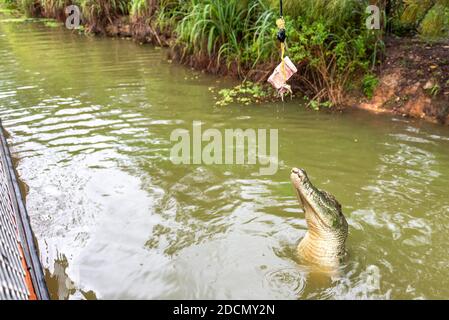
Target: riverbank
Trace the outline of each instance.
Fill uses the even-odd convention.
[[[367,110],[377,113],[391,113],[409,117],[417,118],[440,124],[449,125],[449,41],[430,44],[415,38],[388,38],[386,42],[386,54],[385,61],[377,72],[379,83],[371,99],[362,98],[348,95],[347,102],[350,106]]]
[[[384,39],[381,32],[366,32],[355,27],[363,22],[363,16],[348,12],[348,7],[335,7],[343,16],[334,21],[324,22],[332,18],[323,10],[314,13],[301,9],[294,18],[287,18],[289,34],[287,55],[297,64],[299,71],[290,82],[296,94],[309,100],[308,106],[315,109],[330,108],[339,109],[354,107],[377,112],[398,114],[449,125],[449,85],[447,48],[449,41],[444,41],[429,43],[420,39],[419,35],[399,37],[391,35]],[[258,94],[253,96],[247,86],[241,86],[224,92],[218,104],[225,105],[227,101],[243,101],[247,104],[275,98],[272,92],[268,90],[267,79],[279,61],[279,49],[274,37],[276,31],[272,23],[276,18],[275,11],[263,2],[254,0],[247,3],[248,9],[243,9],[236,5],[225,5],[221,14],[213,11],[221,8],[219,4],[209,0],[206,4],[191,2],[190,11],[175,2],[163,5],[144,1],[145,5],[133,1],[130,8],[117,5],[113,8],[99,5],[95,12],[92,8],[83,18],[83,31],[103,36],[131,38],[141,44],[148,43],[169,48],[170,59],[196,69],[215,74],[230,76],[259,83],[255,91],[259,92],[261,87],[265,88],[263,98]],[[43,1],[28,10],[29,15],[65,21],[64,6],[46,6],[47,2]],[[84,10],[90,9],[88,0],[80,3]],[[340,24],[344,31],[336,31],[332,23]],[[230,99],[229,95],[236,97],[242,95],[241,99]],[[288,11],[295,12],[291,4]],[[363,6],[355,8],[361,12]],[[242,24],[242,17],[248,20]]]

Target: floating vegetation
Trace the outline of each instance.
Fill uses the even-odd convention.
[[[265,87],[261,84],[255,83],[249,81],[245,81],[242,83],[232,88],[228,89],[223,89],[219,91],[216,104],[218,106],[226,106],[230,104],[236,103],[240,104],[247,105],[254,103],[258,103],[273,100],[276,96],[274,90],[269,87]]]

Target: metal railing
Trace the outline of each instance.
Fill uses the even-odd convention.
[[[4,133],[3,127],[0,120],[0,299],[17,300],[37,298],[38,299],[47,299],[49,298],[41,264],[38,255],[37,249],[34,240],[29,219],[14,168],[11,156]]]

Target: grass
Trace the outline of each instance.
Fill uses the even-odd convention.
[[[40,4],[38,1],[32,0],[18,0],[17,3],[17,7],[21,9],[25,14],[28,17],[33,17],[40,16]]]
[[[158,1],[156,0],[134,0],[130,2],[130,15],[134,17],[152,17],[158,6]]]
[[[181,20],[176,29],[177,40],[183,50],[183,57],[187,54],[201,57],[206,56],[214,60],[215,66],[225,63],[228,69],[235,68],[240,75],[244,67],[252,67],[262,61],[266,61],[273,57],[274,52],[273,29],[275,14],[263,0],[254,0],[245,1],[237,0],[229,0],[225,2],[218,0],[208,0],[202,1],[192,0],[184,5],[183,11],[187,13]]]
[[[112,24],[115,19],[120,16],[129,14],[129,0],[79,0],[80,7],[83,14],[85,21],[89,26],[88,31],[99,32],[105,33],[105,29],[108,24]]]
[[[66,7],[72,3],[72,1],[66,0],[40,0],[40,4],[41,10],[42,15],[46,17],[50,17],[62,20],[65,18],[65,13],[64,11]]]

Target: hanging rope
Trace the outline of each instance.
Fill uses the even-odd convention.
[[[276,20],[276,24],[278,29],[277,35],[277,39],[280,43],[281,53],[281,62],[275,70],[268,80],[278,91],[279,96],[284,100],[284,94],[292,93],[291,86],[287,84],[288,79],[295,73],[298,72],[296,68],[288,57],[285,56],[286,52],[286,40],[287,36],[286,31],[286,24],[283,15],[283,1],[281,0],[279,4],[280,10],[280,17]]]
[[[284,58],[285,54],[285,43],[286,37],[285,22],[283,18],[283,16],[281,16],[276,22],[277,26],[279,30],[277,35],[277,39],[280,41],[281,47],[281,61],[282,65],[281,67],[285,82],[286,80],[286,75]],[[280,10],[281,14],[283,10],[282,7],[282,0],[280,0]]]
[[[280,0],[279,6],[280,8],[280,17],[276,22],[276,24],[278,28],[277,38],[280,43],[281,49],[281,69],[282,75],[284,79],[284,83],[288,82],[287,81],[287,77],[285,67],[285,60],[284,62],[285,54],[285,47],[286,49],[285,42],[286,38],[287,38],[285,26],[285,21],[283,17],[283,0]],[[286,85],[284,88],[289,92],[291,92],[290,88]],[[283,101],[283,95],[284,95],[283,91],[279,91],[282,99]]]

